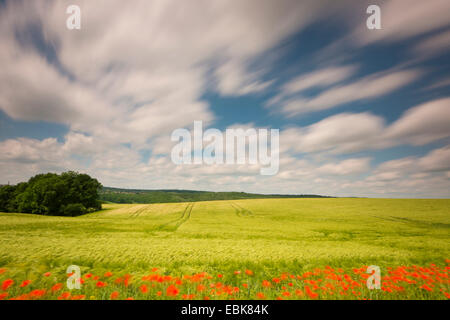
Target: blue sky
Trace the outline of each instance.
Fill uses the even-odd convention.
[[[120,1],[97,2],[81,1],[2,1],[0,9],[0,183],[18,183],[39,172],[75,170],[91,174],[107,186],[156,189],[163,188],[298,194],[313,193],[342,196],[397,197],[448,197],[450,193],[450,28],[448,1],[290,1],[190,1],[186,3],[151,0],[126,4]],[[276,176],[261,176],[254,167],[243,165],[175,166],[170,159],[172,131],[178,128],[191,128],[195,120],[202,120],[207,127],[222,130],[232,127],[280,129],[280,170]],[[68,30],[65,25],[68,4],[78,4],[81,9],[81,30]],[[381,31],[366,28],[367,5],[377,3],[381,9]]]

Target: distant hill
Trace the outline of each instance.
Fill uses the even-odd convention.
[[[332,198],[327,196],[315,195],[293,195],[271,194],[267,195],[263,194],[257,194],[241,192],[215,192],[205,191],[183,190],[174,190],[170,189],[162,190],[121,189],[121,188],[103,187],[100,192],[100,200],[116,203],[158,203],[181,202],[209,201],[214,200],[226,200],[249,199],[280,198]]]

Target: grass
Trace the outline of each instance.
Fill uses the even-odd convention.
[[[83,274],[90,273],[101,276],[108,271],[117,276],[132,274],[134,281],[125,295],[122,287],[116,288],[124,298],[128,293],[137,298],[165,298],[168,282],[149,281],[157,286],[145,294],[138,289],[143,283],[140,279],[154,268],[158,268],[157,275],[170,275],[175,278],[205,272],[212,278],[205,280],[210,287],[218,274],[223,275],[220,281],[240,288],[239,298],[255,298],[255,294],[262,293],[268,298],[276,298],[286,291],[272,282],[271,290],[261,286],[262,281],[286,274],[296,276],[318,268],[322,270],[327,266],[349,272],[354,268],[371,265],[381,266],[382,277],[388,275],[388,268],[413,265],[427,267],[432,263],[445,272],[445,260],[450,258],[450,200],[346,199],[268,199],[264,200],[241,200],[160,204],[104,204],[102,211],[75,218],[38,216],[25,214],[0,213],[0,268],[7,270],[0,276],[0,280],[13,279],[16,285],[11,287],[9,297],[28,291],[17,287],[22,278],[32,280],[28,290],[47,287],[53,283],[65,281],[65,270],[70,265],[79,265]],[[416,289],[393,298],[441,299],[446,297],[441,293],[450,291],[448,282],[436,286],[432,291]],[[87,282],[79,292],[88,297],[108,298],[114,287],[111,283],[101,296]],[[305,289],[305,279],[296,278],[291,291]],[[384,298],[381,294],[361,289],[361,297]],[[191,284],[187,290],[192,294],[196,288]],[[44,272],[51,272],[53,276],[42,278]],[[251,270],[253,274],[247,276],[243,270]],[[162,297],[155,294],[159,291],[163,292]],[[234,271],[241,271],[241,275],[235,275]],[[45,297],[55,298],[56,294]]]

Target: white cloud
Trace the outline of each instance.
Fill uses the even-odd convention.
[[[329,163],[319,167],[317,172],[321,173],[335,175],[349,175],[351,174],[367,172],[370,167],[370,158],[351,158],[335,163]]]
[[[389,0],[380,5],[381,9],[382,29],[373,31],[367,29],[365,20],[367,16],[362,16],[361,25],[355,29],[354,35],[361,44],[368,44],[377,41],[398,41],[427,33],[450,25],[448,14],[450,10],[450,2],[446,0],[427,0],[429,1],[415,0],[402,1],[394,0]]]
[[[328,117],[316,123],[304,128],[288,128],[281,133],[280,142],[283,151],[290,150],[296,153],[319,152],[328,151],[334,153],[349,153],[364,150],[371,150],[407,144],[416,146],[430,143],[450,136],[450,97],[431,101],[407,110],[401,117],[390,125],[386,125],[384,119],[370,113],[344,113]]]
[[[416,55],[423,56],[429,56],[437,54],[442,53],[449,50],[450,36],[450,31],[445,31],[440,33],[439,33],[428,38],[424,40],[417,44],[413,50],[415,51]]]
[[[410,109],[405,112],[400,119],[393,123],[382,135],[388,145],[391,140],[393,144],[406,143],[414,145],[423,145],[450,136],[450,98],[444,98],[428,102]]]
[[[325,87],[334,84],[338,83],[348,78],[356,72],[356,66],[340,66],[338,67],[330,67],[321,69],[307,74],[301,75],[293,79],[287,83],[283,85],[282,90],[283,94],[290,94],[297,93],[303,91],[307,89],[318,87]]]
[[[295,98],[289,99],[283,103],[281,109],[283,113],[290,117],[305,113],[330,109],[346,103],[371,99],[385,95],[410,83],[417,79],[420,74],[419,70],[406,70],[408,71],[385,72],[367,76],[349,84],[335,86],[321,93],[317,96],[310,98]]]
[[[418,161],[418,165],[422,170],[427,171],[446,171],[450,170],[450,145],[445,147],[431,151],[430,153],[423,157]]]
[[[299,153],[324,151],[343,152],[350,152],[370,147],[370,141],[373,141],[384,130],[384,122],[382,118],[368,113],[352,114],[348,113],[344,113],[329,117],[305,128],[292,128],[282,131],[280,138],[280,144],[284,150],[292,150]]]

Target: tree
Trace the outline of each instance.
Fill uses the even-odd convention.
[[[69,171],[60,175],[52,173],[43,174],[39,174],[29,179],[28,183],[21,183],[16,186],[4,186],[0,188],[0,211],[11,212],[18,212],[48,215],[68,215],[73,216],[86,213],[86,212],[101,209],[98,191],[102,186],[98,181],[85,174]]]

